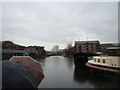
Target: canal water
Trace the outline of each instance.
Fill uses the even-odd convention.
[[[99,74],[93,74],[96,73],[92,71],[87,67],[78,67],[80,68],[75,67],[74,63],[74,59],[72,58],[65,57],[61,56],[49,56],[51,57],[47,57],[47,58],[42,60],[38,60],[42,65],[44,71],[45,77],[42,82],[39,86],[39,88],[114,88],[119,87],[120,89],[120,81],[119,77],[117,77],[106,75],[101,74],[97,75]]]

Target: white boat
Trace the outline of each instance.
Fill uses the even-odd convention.
[[[98,70],[106,71],[118,73],[120,74],[120,47],[109,47],[111,48],[107,48],[108,51],[108,55],[104,56],[97,56],[93,57],[93,59],[88,61],[86,64],[88,67]]]

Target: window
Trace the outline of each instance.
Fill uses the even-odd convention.
[[[105,63],[105,59],[103,59],[103,63]]]
[[[110,64],[113,66],[118,66],[115,64]]]
[[[94,62],[96,62],[96,58],[94,58]]]
[[[98,62],[100,62],[100,59],[98,59]]]

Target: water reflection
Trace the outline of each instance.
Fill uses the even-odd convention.
[[[72,60],[73,59],[69,59],[65,57],[59,56],[53,56],[46,58],[47,59],[41,61],[40,59],[40,63],[42,64],[45,75],[45,77],[42,83],[40,83],[42,84],[38,86],[41,88],[66,88],[73,87],[72,84],[72,79],[73,75],[74,67]]]
[[[86,83],[88,78],[89,72],[88,73],[88,68],[86,67],[75,67],[74,72],[74,80],[80,83]]]
[[[95,89],[96,88],[120,88],[120,78],[118,77],[108,75],[110,74],[100,73],[96,73],[96,72],[91,70],[90,68],[86,67],[80,67],[82,68],[78,67],[80,68],[76,67],[75,66],[74,73],[74,80],[80,84],[83,83],[89,83],[93,85]]]

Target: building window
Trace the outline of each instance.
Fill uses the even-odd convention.
[[[105,59],[103,59],[103,63],[105,63]]]
[[[77,47],[79,48],[79,52],[83,51],[82,50],[82,47],[81,46]]]
[[[100,62],[100,59],[98,59],[98,62]]]

